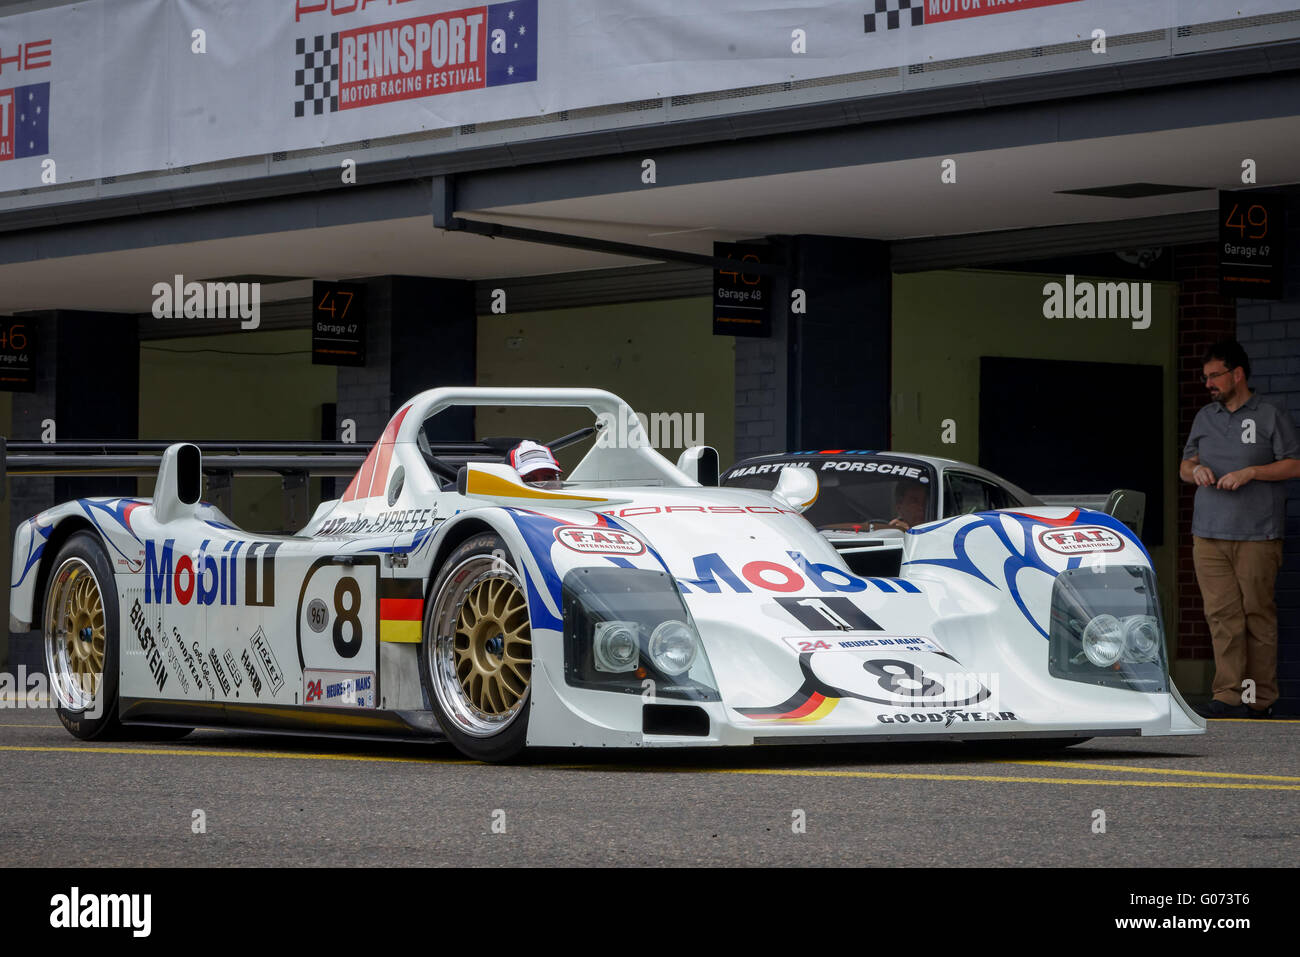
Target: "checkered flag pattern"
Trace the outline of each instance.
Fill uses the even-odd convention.
[[[327,109],[331,112],[338,111],[339,65],[339,34],[335,32],[328,36],[318,35],[313,38],[297,38],[295,54],[300,58],[300,66],[295,72],[295,84],[299,97],[295,103],[295,117],[302,117],[307,114],[320,115]]]
[[[910,21],[912,26],[920,26],[923,22],[924,0],[874,0],[875,12],[864,14],[864,33],[874,33],[882,28],[890,30],[898,29],[904,22]]]

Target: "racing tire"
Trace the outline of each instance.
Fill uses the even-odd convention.
[[[111,566],[100,541],[90,532],[79,532],[71,536],[57,554],[49,576],[42,606],[42,634],[45,665],[50,684],[50,693],[60,721],[73,736],[83,740],[118,738],[123,729],[118,717],[119,651],[119,607]]]
[[[42,608],[42,631],[44,659],[52,696],[60,721],[71,734],[82,740],[123,740],[168,741],[182,738],[194,729],[185,727],[129,727],[119,720],[119,602],[109,559],[97,536],[84,530],[71,536],[56,556],[46,588]]]
[[[475,760],[497,763],[516,760],[525,749],[530,708],[532,645],[525,585],[502,539],[491,532],[470,537],[449,556],[435,580],[425,614],[419,656],[421,678],[428,701],[445,736],[462,753]]]

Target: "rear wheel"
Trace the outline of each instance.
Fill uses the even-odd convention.
[[[47,586],[43,613],[43,638],[46,668],[57,713],[65,728],[76,737],[86,740],[113,736],[122,729],[118,717],[118,603],[109,561],[97,539],[89,532],[74,533],[57,555]]]
[[[58,553],[46,588],[43,616],[43,641],[46,669],[57,714],[67,730],[82,740],[132,738],[143,740],[173,740],[188,734],[191,728],[125,728],[118,718],[119,655],[120,647],[118,598],[109,560],[99,540],[91,532],[79,532],[71,536]]]
[[[422,679],[440,725],[450,741],[465,755],[482,761],[505,761],[515,758],[525,748],[530,700],[532,648],[530,626],[524,582],[513,565],[501,538],[487,532],[465,541],[447,560],[432,589],[433,598],[426,611],[420,657]]]

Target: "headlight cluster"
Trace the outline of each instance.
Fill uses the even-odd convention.
[[[1100,566],[1066,570],[1058,576],[1053,588],[1049,650],[1049,672],[1055,677],[1151,692],[1169,690],[1163,632],[1154,574],[1144,566]]]
[[[1092,618],[1082,630],[1081,641],[1085,658],[1098,667],[1109,667],[1122,659],[1135,662],[1149,662],[1157,660],[1162,635],[1158,619],[1149,615],[1130,615],[1120,619],[1113,615],[1103,613]]]
[[[649,680],[654,697],[718,701],[718,691],[699,637],[674,581],[662,571],[640,569],[585,567],[571,570],[563,580],[565,664],[566,681],[575,686],[643,694]]]
[[[641,646],[646,643],[648,657],[658,671],[671,676],[681,675],[689,670],[699,651],[699,639],[693,628],[681,621],[669,620],[659,624],[649,634],[647,643],[642,641],[642,627],[637,621],[602,621],[595,624],[593,644],[595,670],[613,673],[635,671],[638,666]]]

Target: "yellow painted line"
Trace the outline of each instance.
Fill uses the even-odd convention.
[[[919,780],[945,782],[964,782],[1170,788],[1195,789],[1300,791],[1300,784],[1262,784],[1206,782],[1109,780],[1103,779],[905,772],[886,772],[759,768],[663,768],[632,766],[574,765],[540,766],[550,770],[570,770],[609,772],[726,774],[888,780]],[[234,750],[65,746],[0,746],[0,751],[227,757],[464,765],[480,764],[474,760],[389,756]]]
[[[907,772],[880,772],[797,769],[688,769],[678,768],[673,771],[695,771],[699,773],[743,774],[902,780],[961,781],[1001,783],[1077,784],[1082,785],[1249,790],[1279,790],[1300,791],[1300,785],[1246,784],[1206,782],[1150,781],[1116,781],[1100,779],[1075,779],[1071,778],[980,775]]]
[[[1085,770],[1118,771],[1122,772],[1189,776],[1194,777],[1211,777],[1294,782],[1300,782],[1300,776],[1290,776],[1255,774],[1232,772],[1200,771],[1181,769],[1168,769],[1095,763],[1036,760],[1021,760],[999,759],[988,763],[1016,765],[1067,768]]]

